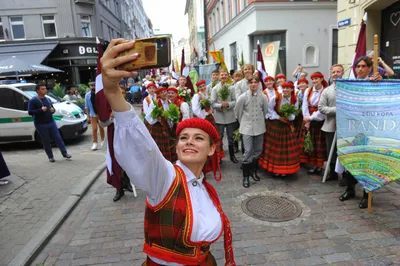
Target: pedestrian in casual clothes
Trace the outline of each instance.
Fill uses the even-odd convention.
[[[85,107],[86,113],[88,117],[90,120],[92,128],[92,141],[93,143],[91,149],[92,150],[94,151],[98,149],[98,130],[100,131],[101,143],[102,148],[104,144],[105,133],[104,132],[104,128],[99,125],[98,123],[99,119],[97,113],[95,102],[95,81],[90,84],[91,91],[87,92],[85,96]]]
[[[60,150],[64,158],[70,159],[71,155],[68,154],[64,143],[59,132],[56,124],[53,118],[53,114],[55,111],[50,99],[46,97],[47,91],[47,87],[42,83],[36,84],[36,91],[38,95],[30,100],[28,104],[28,113],[33,116],[34,125],[41,138],[46,153],[50,162],[55,162],[54,156],[52,150],[51,143],[52,138]]]
[[[227,82],[229,73],[225,70],[220,70],[220,83],[215,86],[212,90],[210,102],[214,111],[214,116],[218,129],[222,141],[224,135],[225,127],[227,132],[228,138],[229,149],[230,159],[233,163],[238,163],[234,153],[234,132],[238,127],[236,119],[234,112],[235,103],[236,101],[235,96],[234,87],[228,85]],[[221,97],[224,96],[224,98]]]
[[[268,110],[268,101],[265,95],[258,89],[260,81],[258,76],[252,76],[251,78],[247,79],[249,88],[246,92],[241,95],[235,105],[235,114],[240,124],[239,132],[243,135],[244,153],[242,161],[243,181],[243,185],[246,189],[250,186],[249,177],[252,171],[252,178],[256,181],[261,181],[257,174],[258,166],[258,160],[263,148],[264,134],[266,130],[265,120]]]

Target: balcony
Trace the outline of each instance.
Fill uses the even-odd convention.
[[[81,3],[84,4],[90,4],[95,5],[95,0],[75,0],[74,2],[77,4]]]

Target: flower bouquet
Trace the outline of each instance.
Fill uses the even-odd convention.
[[[287,104],[283,104],[280,109],[280,113],[286,118],[289,118],[292,114],[297,115],[298,115],[299,111],[299,109],[298,109],[293,105],[286,103]]]
[[[191,89],[185,88],[178,88],[178,95],[183,98],[185,102],[189,103],[191,99]]]
[[[152,120],[153,119],[159,119],[157,118],[162,117],[163,112],[163,108],[160,106],[159,105],[157,101],[153,101],[154,107],[154,108],[151,113]]]
[[[209,99],[207,98],[205,98],[201,100],[200,103],[201,108],[207,111],[211,108],[211,103]]]
[[[219,89],[218,94],[220,98],[222,101],[226,101],[229,95],[230,95],[230,91],[228,86],[227,85],[223,85],[225,86],[222,86],[220,90]],[[224,112],[228,111],[227,110],[227,107],[223,107],[222,110]]]

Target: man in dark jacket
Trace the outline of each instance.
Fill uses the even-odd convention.
[[[46,98],[47,90],[46,86],[42,83],[36,84],[37,97],[33,97],[28,104],[28,113],[33,116],[34,125],[42,140],[45,151],[48,157],[50,162],[55,162],[52,150],[51,143],[52,138],[60,150],[64,158],[70,159],[71,155],[68,154],[64,143],[61,137],[56,124],[53,118],[53,114],[55,110],[50,100]]]

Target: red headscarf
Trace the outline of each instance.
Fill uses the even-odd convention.
[[[290,104],[294,105],[296,103],[296,99],[294,90],[294,86],[293,82],[289,81],[286,82],[281,85],[282,89],[283,88],[287,87],[292,88],[290,103]]]
[[[319,72],[317,72],[313,73],[310,77],[311,79],[316,78],[321,78],[322,80],[322,84],[323,88],[325,88],[329,86],[328,82],[324,79],[324,75],[323,74]]]

